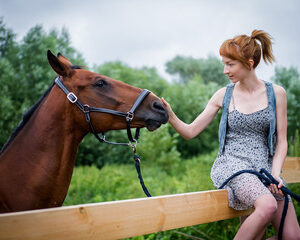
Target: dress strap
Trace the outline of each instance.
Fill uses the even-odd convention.
[[[232,98],[233,110],[235,110],[235,104],[233,95],[232,93],[231,98]]]

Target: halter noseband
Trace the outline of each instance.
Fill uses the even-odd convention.
[[[139,137],[139,133],[140,129],[136,127],[136,131],[135,136],[133,139],[130,128],[130,124],[134,116],[134,114],[136,110],[147,96],[150,92],[149,90],[145,89],[143,89],[136,99],[130,110],[126,113],[109,109],[92,107],[82,104],[74,93],[69,91],[66,87],[61,80],[59,76],[58,75],[55,79],[55,81],[56,85],[66,94],[69,101],[77,106],[85,115],[85,117],[89,125],[91,131],[100,142],[103,142],[111,144],[122,145],[126,145],[131,146],[135,148],[134,142],[135,143],[136,143]],[[95,130],[91,121],[90,112],[95,112],[104,113],[125,117],[126,121],[126,125],[128,138],[130,142],[128,143],[122,143],[112,142],[105,140],[105,135],[106,134],[102,133],[102,138],[99,137]]]

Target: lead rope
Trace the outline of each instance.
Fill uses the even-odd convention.
[[[124,145],[132,147],[133,153],[133,158],[135,162],[136,172],[137,170],[139,181],[140,179],[140,184],[143,190],[147,197],[152,197],[144,183],[143,178],[141,173],[140,164],[140,158],[136,153],[137,140],[138,140],[140,134],[140,130],[139,127],[136,131],[134,138],[133,139],[130,131],[129,129],[130,135],[128,134],[128,130],[129,128],[127,127],[127,133],[130,137],[129,138],[130,142],[128,143],[122,143],[112,142],[105,140],[105,135],[106,134],[102,133],[102,138],[99,137],[99,136],[94,129],[88,110],[85,110],[84,112],[86,119],[93,134],[99,142],[102,142],[110,144],[119,145]],[[126,121],[127,125],[129,124],[131,124]]]
[[[133,153],[133,158],[135,162],[136,172],[137,170],[139,181],[140,179],[140,185],[141,185],[143,190],[147,197],[152,197],[144,183],[140,168],[140,158],[136,153],[136,144],[132,144],[131,147],[132,145]]]
[[[227,185],[230,180],[239,175],[244,173],[248,173],[256,175],[262,182],[267,188],[270,184],[276,184],[278,187],[279,182],[266,170],[263,167],[260,171],[260,172],[253,170],[242,170],[235,173],[227,179],[226,180],[218,189],[222,189],[225,185]],[[281,190],[284,195],[284,205],[281,220],[279,229],[278,234],[278,240],[282,240],[282,236],[284,224],[288,208],[288,201],[289,203],[288,195],[289,195],[295,199],[296,201],[300,202],[300,196],[299,196],[292,192],[286,187],[282,185]]]

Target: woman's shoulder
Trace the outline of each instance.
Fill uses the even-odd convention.
[[[221,88],[215,92],[213,96],[212,95],[212,100],[218,107],[222,107],[222,104],[224,96],[226,91],[226,87],[223,87]]]
[[[276,97],[282,97],[286,96],[286,92],[284,88],[281,86],[274,83],[272,83],[273,87]]]

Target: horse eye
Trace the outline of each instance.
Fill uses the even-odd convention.
[[[105,81],[104,80],[100,80],[96,82],[95,86],[98,87],[103,87],[105,85]]]

